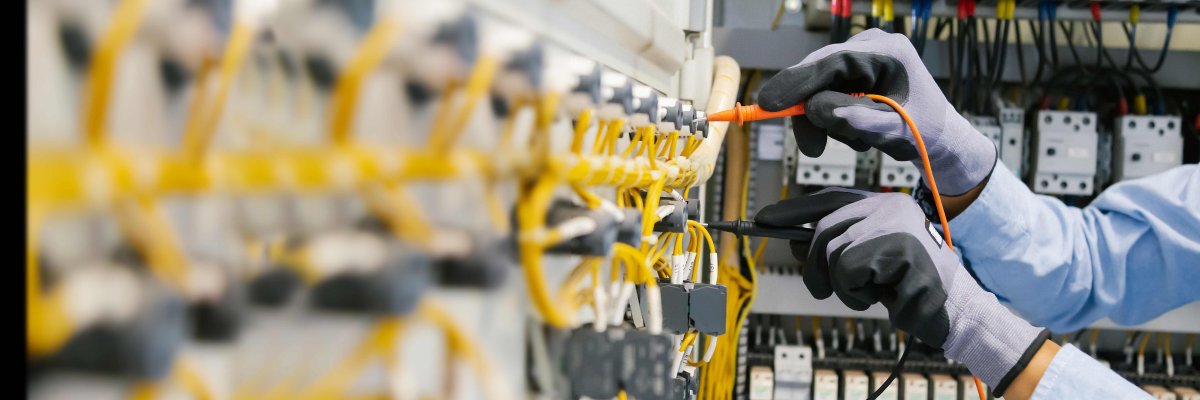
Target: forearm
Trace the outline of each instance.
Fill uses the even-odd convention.
[[[1046,371],[1060,348],[1055,342],[1046,339],[1041,347],[1027,365],[1002,395],[1005,399],[1016,400],[1026,400],[1032,397],[1034,392]]]
[[[1195,268],[1194,257],[1200,250],[1200,167],[1182,167],[1156,177],[1112,186],[1085,209],[1069,207],[1052,197],[1034,194],[1000,163],[972,202],[950,222],[953,237],[968,266],[984,286],[1010,304],[1033,323],[1057,331],[1073,331],[1103,317],[1110,317],[1120,323],[1139,323],[1198,298],[1199,294],[1177,282],[1193,282],[1200,278],[1200,268]],[[1148,288],[1154,288],[1154,296],[1137,295]],[[1133,265],[1139,268],[1138,273],[1128,272]]]

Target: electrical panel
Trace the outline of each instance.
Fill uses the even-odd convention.
[[[1071,111],[1042,111],[1036,114],[1037,127],[1032,179],[1030,183],[1036,193],[1066,195],[1089,195],[1094,192],[1098,148],[1097,117],[1095,113]]]
[[[1138,178],[1162,172],[1181,165],[1183,152],[1182,122],[1180,116],[1137,116],[1127,115],[1116,119],[1114,125],[1117,131],[1113,157],[1114,177],[1116,181]]]

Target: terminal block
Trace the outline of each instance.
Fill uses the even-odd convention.
[[[659,280],[660,287],[664,330],[678,334],[685,333],[690,327],[708,335],[720,335],[726,332],[726,307],[727,289],[724,285],[686,282],[679,284],[673,284],[666,280]]]
[[[727,289],[724,285],[695,283],[689,293],[689,317],[692,328],[709,335],[720,335],[725,333],[726,325],[726,307]]]
[[[314,308],[327,311],[395,315],[402,315],[410,313],[414,310],[419,299],[432,282],[431,263],[426,257],[404,253],[391,256],[385,264],[366,271],[349,271],[327,277],[318,283],[312,290],[312,304]]]
[[[1037,114],[1036,151],[1033,157],[1033,171],[1031,184],[1035,192],[1048,194],[1067,195],[1091,195],[1094,191],[1094,180],[1097,170],[1097,157],[1098,139],[1096,114],[1089,112],[1059,111],[1041,111]]]
[[[681,334],[687,331],[690,325],[689,312],[690,301],[689,296],[690,283],[677,284],[673,284],[666,280],[660,280],[659,282],[661,297],[663,325],[664,330],[677,334]]]
[[[624,216],[617,229],[617,242],[624,243],[631,246],[636,247],[640,246],[641,242],[642,224],[642,214],[640,210],[629,208],[621,210]]]
[[[1182,122],[1180,116],[1128,115],[1116,119],[1115,125],[1117,133],[1113,160],[1114,164],[1114,177],[1117,181],[1142,177],[1165,171],[1180,165],[1182,161],[1183,139],[1181,134]]]
[[[598,332],[591,325],[574,329],[565,344],[565,367],[574,397],[585,396],[591,398],[612,398],[618,395],[619,388],[619,369],[623,364],[622,358],[625,354],[618,346],[618,341],[609,336],[621,333],[619,329],[609,329],[604,332]]]
[[[77,333],[56,353],[47,358],[43,368],[82,371],[107,375],[114,374],[150,380],[160,379],[166,376],[170,370],[176,354],[185,341],[185,300],[156,283],[143,279],[140,284],[144,289],[140,312],[129,320],[95,324]]]
[[[284,305],[298,289],[302,287],[303,283],[302,279],[293,267],[278,264],[268,268],[268,270],[258,275],[250,282],[248,290],[251,303],[263,307],[278,307]]]
[[[632,398],[667,398],[671,392],[673,383],[670,374],[674,367],[673,363],[675,350],[670,336],[660,334],[656,336],[646,331],[632,330],[626,330],[623,342],[624,356],[622,386]]]
[[[192,336],[196,341],[225,343],[234,339],[241,325],[245,296],[244,289],[241,285],[235,284],[233,277],[217,266],[209,264],[206,272],[216,273],[208,278],[220,283],[214,288],[216,293],[206,293],[200,294],[200,298],[195,298],[187,305],[187,314]],[[192,268],[203,268],[201,264],[193,264]]]
[[[470,249],[466,253],[448,255],[435,260],[433,269],[438,285],[446,287],[489,289],[497,287],[503,283],[510,270],[515,268],[515,243],[512,237],[501,238],[489,237],[482,235],[470,235],[471,242]]]
[[[551,206],[547,214],[547,225],[553,227],[580,218],[590,219],[595,228],[589,232],[570,238],[547,249],[549,253],[597,256],[607,256],[618,237],[618,224],[615,217],[607,211],[589,208],[563,200],[557,200]]]
[[[665,216],[655,223],[653,228],[655,232],[669,232],[682,233],[687,231],[687,222],[689,218],[688,209],[688,204],[686,201],[674,200],[660,200],[661,206],[672,206],[671,213]]]

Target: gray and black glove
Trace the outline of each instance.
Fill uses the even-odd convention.
[[[898,160],[912,161],[921,169],[921,162],[914,138],[899,115],[889,106],[866,98],[850,96],[846,93],[872,93],[887,96],[903,106],[921,133],[929,154],[931,166],[941,193],[950,196],[960,195],[975,187],[991,173],[997,158],[997,150],[991,140],[974,129],[948,102],[908,39],[900,34],[889,34],[877,29],[871,29],[854,36],[846,42],[827,46],[808,55],[798,64],[782,71],[763,84],[758,96],[760,107],[774,112],[806,101],[806,115],[792,118],[798,148],[807,156],[816,157],[823,153],[827,135],[859,151],[874,147]]]
[[[755,222],[762,225],[784,227],[817,223],[813,243],[792,242],[792,250],[796,258],[805,262],[802,273],[805,284],[816,298],[823,299],[834,294],[851,309],[864,310],[874,303],[883,303],[892,323],[929,345],[944,349],[946,357],[963,363],[999,396],[1025,367],[1050,334],[1047,330],[1034,327],[1002,306],[993,294],[983,290],[962,266],[957,256],[937,232],[911,197],[898,193],[879,194],[848,189],[832,188],[809,195],[788,199],[764,208],[756,215]]]

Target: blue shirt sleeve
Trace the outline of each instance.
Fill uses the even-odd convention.
[[[1033,193],[999,162],[979,198],[950,222],[952,236],[966,263],[982,285],[1011,306],[1032,323],[1059,332],[1074,332],[1106,316],[1124,325],[1141,324],[1161,314],[1200,298],[1194,284],[1200,281],[1200,166],[1194,164],[1181,166],[1153,176],[1122,182],[1109,187],[1085,208],[1068,207],[1055,198]]]
[[[1072,345],[1068,345],[1059,350],[1044,373],[1033,393],[1030,400],[1053,399],[1059,400],[1070,399],[1152,399],[1149,394],[1118,375]]]

